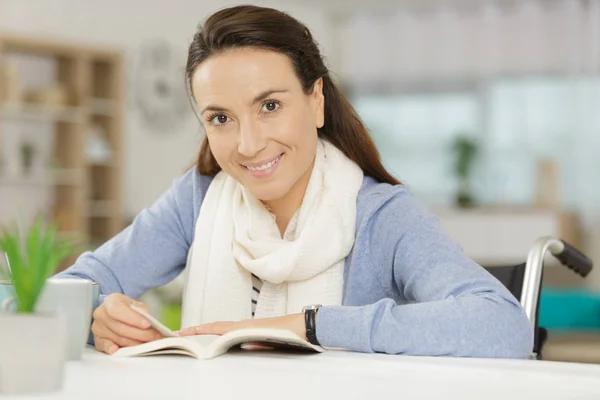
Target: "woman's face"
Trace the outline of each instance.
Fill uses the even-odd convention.
[[[221,168],[261,200],[268,201],[282,199],[296,187],[308,181],[316,152],[317,138],[317,129],[324,125],[324,103],[321,78],[317,81],[310,95],[305,95],[288,57],[274,51],[252,48],[242,48],[227,51],[207,59],[193,73],[191,85],[212,152]]]

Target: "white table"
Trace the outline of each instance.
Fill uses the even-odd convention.
[[[75,400],[96,399],[110,400],[115,399],[241,399],[311,400],[316,399],[400,399],[405,400],[419,398],[446,399],[545,399],[600,399],[600,365],[566,363],[526,360],[453,359],[361,354],[338,351],[330,351],[323,354],[293,354],[254,352],[239,352],[204,361],[182,356],[157,356],[142,358],[115,358],[97,352],[89,347],[80,362],[70,362],[67,367],[64,389],[55,395],[30,397],[37,399],[71,399]],[[14,399],[31,398],[21,396]]]

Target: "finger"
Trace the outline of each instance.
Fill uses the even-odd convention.
[[[117,351],[118,347],[115,343],[108,339],[102,338],[95,338],[95,345],[98,350],[105,353],[110,355]]]
[[[262,344],[255,343],[253,342],[248,342],[250,343],[245,343],[241,345],[241,348],[245,350],[258,351],[267,350],[271,350],[275,349],[275,347]]]
[[[151,325],[150,321],[141,315],[130,308],[129,305],[123,302],[112,302],[104,306],[109,317],[113,319],[138,328],[143,329],[149,328]]]
[[[93,320],[101,320],[107,317],[106,309],[105,306],[101,305],[95,309],[92,314]]]
[[[185,328],[180,331],[181,336],[202,335],[222,335],[234,330],[243,328],[242,322],[218,322],[216,323],[212,323],[196,326]]]
[[[147,342],[163,338],[163,335],[153,328],[143,329],[138,328],[114,319],[107,319],[105,323],[108,329],[113,332],[117,335],[123,337],[135,340],[141,342]]]
[[[181,328],[178,332],[180,336],[189,336],[196,335],[196,328],[199,328],[194,326],[193,327],[189,327],[182,329]]]
[[[145,304],[142,302],[136,300],[132,300],[132,304],[136,305],[137,307],[141,308],[145,311],[149,313],[150,311],[149,307]]]
[[[227,332],[220,323],[212,323],[203,325],[186,328],[180,331],[181,336],[187,336],[204,334],[206,335],[210,334],[211,335],[219,335],[223,334]]]
[[[102,338],[107,338],[118,344],[130,346],[153,340],[159,339],[163,337],[160,333],[153,329],[142,330],[114,320],[108,316],[106,310],[100,309],[95,313],[95,317],[91,329],[93,334]]]
[[[92,331],[94,334],[94,336],[103,340],[107,340],[121,347],[126,347],[138,345],[144,343],[144,342],[133,339],[129,337],[122,336],[109,329],[105,324],[96,324],[92,326]]]

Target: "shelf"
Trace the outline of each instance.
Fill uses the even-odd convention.
[[[83,118],[82,109],[77,107],[63,106],[51,106],[29,103],[31,104],[0,104],[0,117],[8,119],[40,121],[56,121],[76,123],[82,122]]]
[[[49,171],[45,173],[33,175],[25,177],[21,176],[12,176],[0,177],[0,187],[7,186],[48,186],[55,185],[66,186],[71,185],[75,186],[80,185],[83,181],[83,174],[79,171],[75,169],[57,169],[59,170]]]
[[[51,184],[47,179],[43,179],[39,177],[24,178],[20,177],[0,177],[0,188],[11,186],[9,187],[28,187],[47,186]]]
[[[117,105],[115,101],[110,99],[96,98],[91,98],[87,103],[90,110],[91,114],[100,116],[113,117],[118,114]]]
[[[83,172],[75,169],[64,169],[62,170],[56,170],[50,174],[52,182],[56,185],[80,185],[83,181]]]
[[[116,162],[114,162],[112,158],[102,161],[95,161],[87,160],[87,165],[90,167],[104,167],[108,168],[117,166]]]
[[[0,174],[0,207],[4,211],[2,218],[11,221],[22,206],[20,198],[37,196],[42,193],[49,195],[45,205],[48,217],[58,222],[62,231],[69,231],[71,235],[87,242],[91,240],[101,244],[122,230],[123,213],[121,201],[122,191],[120,180],[122,173],[121,153],[123,131],[122,113],[124,94],[123,54],[118,49],[100,49],[87,43],[80,44],[24,38],[5,37],[0,34],[0,58],[6,55],[17,59],[16,67],[22,72],[22,76],[34,75],[51,64],[52,73],[47,78],[53,82],[38,82],[40,88],[53,85],[66,89],[68,98],[54,105],[35,101],[36,97],[28,98],[28,91],[23,91],[20,101],[0,100],[0,130],[19,131],[15,136],[32,136],[50,160],[56,160],[52,164],[44,163],[34,165],[28,175],[24,175],[17,164],[14,171],[4,168]],[[86,156],[88,150],[97,148],[88,140],[93,140],[95,129],[102,129],[101,135],[110,147],[110,158],[96,162]],[[29,66],[19,60],[32,56],[44,58],[44,65]],[[17,143],[19,138],[10,137],[6,144]],[[45,132],[36,136],[35,131],[43,127]]]
[[[113,217],[116,213],[116,202],[111,200],[90,200],[89,203],[89,207],[87,211],[87,216],[91,218],[109,218]]]
[[[57,238],[62,239],[70,241],[79,241],[83,239],[84,237],[81,232],[77,231],[74,231],[62,230],[57,233]]]

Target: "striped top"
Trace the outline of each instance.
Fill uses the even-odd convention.
[[[261,289],[263,284],[262,280],[258,277],[252,273],[252,282],[253,288],[251,301],[252,303],[252,318],[254,318],[255,313],[257,304],[259,299]],[[299,212],[297,211],[292,217],[290,221],[287,226],[283,236],[283,240],[289,241],[293,241],[298,221],[298,216]],[[271,214],[275,222],[275,215]]]
[[[252,298],[251,300],[252,304],[252,317],[254,317],[259,296],[261,288],[262,288],[262,280],[256,276],[257,275],[252,274],[252,285],[253,283]]]

